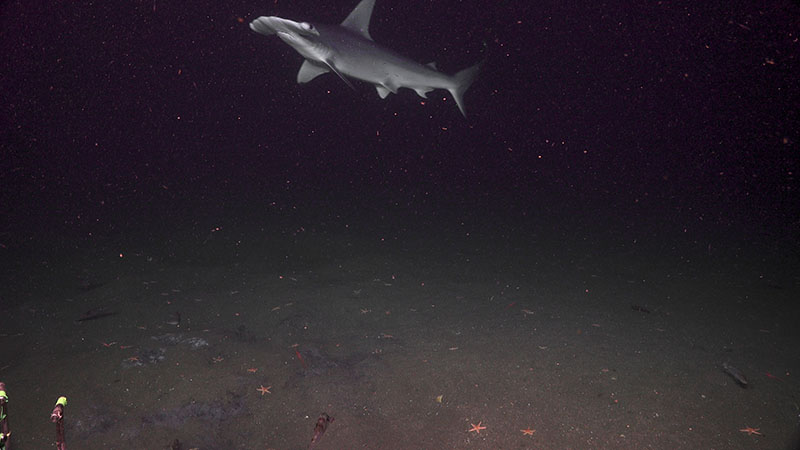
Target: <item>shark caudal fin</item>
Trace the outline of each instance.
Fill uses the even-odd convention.
[[[469,88],[477,76],[484,62],[479,62],[473,66],[458,72],[453,76],[453,87],[448,89],[456,103],[463,116],[466,118],[466,112],[463,100],[463,95]]]

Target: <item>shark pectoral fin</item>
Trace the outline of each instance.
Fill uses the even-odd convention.
[[[331,64],[326,62],[328,68],[332,71],[344,81],[349,87],[355,91],[356,89],[350,81],[342,74]]]
[[[307,60],[303,62],[297,76],[297,82],[301,84],[306,83],[312,80],[318,76],[330,72],[329,68],[326,66],[322,66],[314,64]]]
[[[341,24],[341,26],[355,32],[368,39],[373,40],[369,33],[369,25],[375,2],[375,0],[362,0]]]
[[[307,60],[303,62],[303,66],[300,66],[300,70],[297,74],[297,82],[302,84],[303,83],[307,83],[315,78],[325,73],[331,72],[329,71],[327,66],[319,66]]]
[[[385,99],[391,92],[390,90],[385,87],[380,85],[376,85],[377,92],[381,99]]]
[[[427,98],[427,93],[431,92],[434,89],[425,87],[420,87],[422,88],[418,88],[414,89],[417,94],[421,97],[423,98]]]

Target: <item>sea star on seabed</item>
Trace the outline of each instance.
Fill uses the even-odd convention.
[[[758,436],[764,435],[758,431],[761,429],[757,428],[747,427],[742,429],[738,431],[746,433],[749,435],[760,435]]]
[[[257,391],[261,392],[262,397],[264,394],[271,394],[270,389],[273,387],[271,386],[265,387],[262,384],[257,390]]]
[[[472,428],[467,431],[470,432],[474,431],[479,434],[481,430],[483,430],[487,428],[485,426],[481,426],[482,422],[480,420],[479,423],[476,425],[471,423]]]

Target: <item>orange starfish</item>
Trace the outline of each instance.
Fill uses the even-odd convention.
[[[253,373],[257,372],[258,369],[256,368],[248,368],[247,371],[249,373]]]
[[[479,434],[481,430],[483,430],[487,428],[485,426],[481,426],[482,422],[480,420],[479,423],[476,425],[471,423],[472,428],[467,431],[470,432],[474,431]]]
[[[533,436],[533,434],[537,431],[529,428],[526,429],[522,430],[520,430],[523,434],[524,435],[528,435]]]
[[[752,434],[759,435],[764,435],[758,431],[760,430],[760,429],[749,427],[747,427],[743,429],[738,430],[741,432],[744,432],[748,434],[749,435],[754,435]]]
[[[257,391],[261,392],[262,397],[264,394],[271,394],[270,390],[272,386],[265,387],[262,385],[257,389]]]

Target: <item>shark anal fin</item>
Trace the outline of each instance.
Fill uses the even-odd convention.
[[[423,98],[427,98],[427,93],[431,92],[434,89],[427,87],[423,87],[419,88],[416,88],[415,91],[419,96]]]
[[[318,76],[329,72],[330,71],[328,67],[314,64],[307,60],[305,60],[301,66],[299,71],[297,75],[297,82],[301,84],[306,83],[312,80]]]

